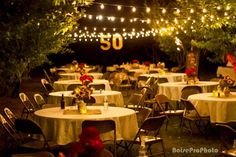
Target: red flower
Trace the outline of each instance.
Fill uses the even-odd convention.
[[[193,76],[195,76],[197,73],[197,68],[195,67],[190,67],[192,68],[187,68],[185,71],[185,72],[188,77]]]
[[[144,61],[144,64],[145,66],[149,66],[151,63],[148,61]]]
[[[136,59],[132,60],[132,63],[138,63],[140,62]]]
[[[93,82],[93,77],[92,77],[88,75],[85,74],[80,77],[80,81],[81,81],[83,85]],[[86,81],[87,81],[87,82],[86,83]]]
[[[99,136],[99,133],[96,127],[85,127],[87,128],[83,128],[82,133],[79,137],[80,139],[80,141],[73,144],[70,152],[69,157],[75,157],[81,155],[85,155],[85,154],[89,156],[93,155],[100,156],[98,155],[104,148],[104,146]]]
[[[86,66],[85,65],[84,63],[80,63],[79,66],[80,69],[82,69]]]

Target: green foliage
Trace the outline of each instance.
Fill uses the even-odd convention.
[[[184,63],[185,55],[181,58],[177,55],[179,50],[181,50],[182,54],[185,54],[193,49],[193,47],[197,48],[199,52],[211,52],[215,53],[214,58],[211,58],[211,61],[217,62],[221,62],[223,57],[226,53],[234,51],[236,44],[235,40],[236,36],[236,0],[187,0],[165,1],[165,3],[158,0],[154,0],[147,3],[148,6],[152,6],[151,10],[151,14],[146,14],[147,17],[151,19],[150,27],[156,29],[159,33],[156,38],[162,49],[168,53],[173,59],[173,60],[177,60],[180,64]],[[181,42],[178,46],[175,39],[179,39]],[[166,9],[166,13],[161,12],[164,9]],[[164,33],[163,30],[168,30]]]
[[[81,17],[84,10],[78,10],[80,5],[80,0],[76,0],[72,1],[68,0],[33,0],[7,0],[2,2],[0,8],[0,64],[0,73],[1,89],[7,89],[15,83],[20,81],[23,74],[27,74],[32,69],[46,62],[48,62],[47,55],[54,53],[70,51],[67,46],[75,41],[74,35],[78,30],[78,21]]]

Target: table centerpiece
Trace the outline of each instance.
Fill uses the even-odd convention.
[[[81,114],[86,113],[87,113],[86,104],[83,100],[86,99],[84,98],[90,99],[90,97],[93,91],[93,88],[88,85],[92,82],[93,82],[93,78],[90,76],[85,74],[80,77],[80,81],[82,82],[82,86],[75,88],[73,92],[72,93],[75,97],[72,102],[72,103],[77,105],[78,109]]]
[[[197,67],[195,66],[187,68],[186,68],[185,72],[187,76],[187,78],[186,83],[189,84],[194,84],[198,82],[199,80],[197,76]]]

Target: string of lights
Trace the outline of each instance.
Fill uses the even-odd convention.
[[[125,8],[130,8],[132,12],[136,12],[139,9],[143,9],[141,10],[145,9],[146,13],[150,13],[151,11],[151,7],[147,6],[141,6],[127,5],[115,4],[103,3],[97,2],[93,2],[93,5],[98,5],[102,11],[103,10],[108,6],[110,7],[114,7],[117,8],[118,11],[122,11],[124,7]],[[215,6],[212,7],[218,10],[223,10],[223,9],[227,11],[229,11],[232,7],[231,8],[231,3],[226,3],[224,7],[215,5]],[[161,7],[159,8],[163,14],[167,13],[167,10],[171,10],[176,12],[179,13],[182,11],[178,8],[176,7],[165,9],[167,8]],[[195,11],[195,9],[191,8],[186,8],[184,9],[188,9],[190,13],[194,13]],[[205,8],[203,8],[201,9],[203,13],[206,13],[207,11],[207,9]]]
[[[76,33],[74,33],[73,37],[74,37],[76,41],[77,37],[79,41],[99,41],[100,38],[106,36],[110,37],[118,34],[122,36],[124,40],[129,39],[142,38],[154,36],[158,33],[158,30],[155,29],[147,30],[143,28],[141,29],[143,30],[136,31],[133,27],[132,31],[128,32],[127,32],[124,27],[123,30],[125,32],[118,33],[120,32],[99,32],[95,30],[96,31],[88,31],[88,29],[86,26],[87,29],[83,30],[80,30],[78,34]]]
[[[137,22],[139,22],[149,24],[152,22],[154,22],[158,24],[162,23],[166,23],[166,24],[170,22],[178,23],[179,20],[183,20],[185,24],[188,21],[192,20],[193,24],[194,23],[197,21],[192,18],[194,17],[183,17],[173,18],[173,21],[169,21],[164,19],[165,18],[156,19],[158,18],[151,18],[153,19],[148,18],[144,19],[135,17],[133,18],[129,18],[113,16],[96,15],[90,14],[84,14],[84,16],[83,17],[88,19],[91,20],[95,19],[96,20],[101,21],[105,19],[111,22],[113,22],[117,21],[121,23],[128,22],[132,23]],[[212,15],[203,15],[201,19],[199,20],[204,21],[203,19],[209,18],[211,21],[216,20],[220,20],[221,17],[216,17]],[[228,19],[235,19],[236,17],[236,16],[232,16],[232,18],[226,11],[223,15]]]

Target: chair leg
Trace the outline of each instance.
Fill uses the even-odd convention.
[[[161,141],[162,149],[163,149],[163,153],[164,157],[167,156],[165,154],[165,150],[164,143],[165,142]]]
[[[169,119],[167,119],[166,124],[166,129],[165,129],[167,132],[168,122],[169,124]]]

